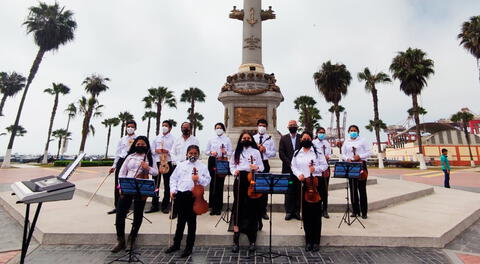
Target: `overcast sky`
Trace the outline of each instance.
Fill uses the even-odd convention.
[[[29,91],[20,123],[28,132],[25,137],[16,138],[13,153],[42,153],[46,139],[53,97],[42,92],[54,82],[63,83],[72,89],[69,95],[61,97],[53,129],[65,128],[67,119],[63,111],[69,103],[76,102],[85,92],[81,83],[89,74],[98,73],[111,79],[109,90],[99,96],[99,101],[105,105],[103,117],[92,120],[97,133],[87,139],[86,152],[92,154],[105,152],[106,130],[100,123],[103,119],[115,116],[122,111],[130,111],[139,122],[139,134],[146,134],[146,125],[140,119],[145,110],[141,100],[152,86],[166,86],[173,90],[178,100],[183,90],[191,86],[199,87],[207,94],[206,102],[198,104],[197,110],[205,116],[204,129],[198,133],[202,149],[213,134],[213,123],[223,120],[223,105],[216,99],[226,76],[236,72],[241,62],[242,26],[240,21],[229,19],[228,14],[234,4],[241,8],[243,0],[161,0],[139,1],[109,0],[83,0],[79,1],[58,1],[73,12],[78,25],[74,41],[63,46],[58,51],[46,53]],[[293,107],[293,101],[297,96],[308,95],[316,99],[323,118],[320,123],[327,128],[330,123],[329,107],[314,87],[312,76],[326,60],[344,63],[354,78],[348,89],[348,94],[341,102],[348,112],[347,124],[356,124],[363,128],[373,116],[372,100],[356,77],[357,73],[367,66],[373,71],[387,71],[394,55],[410,47],[423,49],[435,63],[435,73],[422,93],[421,102],[428,112],[423,121],[433,121],[449,116],[463,107],[468,107],[476,113],[480,113],[480,88],[475,59],[460,46],[456,37],[464,20],[480,13],[480,1],[414,0],[365,1],[269,0],[263,2],[263,9],[272,4],[278,19],[263,22],[263,62],[266,72],[274,72],[285,99],[278,109],[278,124],[281,133],[286,133],[287,120],[299,118]],[[15,71],[27,76],[38,48],[22,24],[28,14],[28,7],[38,3],[30,0],[1,0],[0,5],[0,30],[3,36],[0,45],[0,71]],[[406,111],[411,107],[411,99],[400,91],[398,82],[378,87],[380,118],[388,125],[403,124],[407,117]],[[5,116],[0,118],[0,132],[13,123],[21,94],[12,99],[8,99],[4,109]],[[178,102],[177,109],[164,109],[161,119],[172,118],[180,123],[186,119],[187,104]],[[73,139],[67,153],[77,153],[79,147],[82,117],[78,117],[71,124]],[[120,127],[114,127],[110,152],[114,154],[116,143],[120,136]],[[0,156],[5,153],[8,136],[0,136]],[[371,134],[364,129],[360,132],[371,139]],[[49,148],[56,153],[57,141]],[[179,135],[178,126],[173,133]]]

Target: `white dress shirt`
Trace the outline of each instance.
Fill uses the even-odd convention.
[[[309,166],[311,165],[312,159],[314,168],[313,176],[321,176],[323,171],[324,171],[329,167],[324,156],[321,152],[317,152],[316,156],[314,149],[310,148],[306,153],[305,148],[301,148],[298,153],[298,155],[296,151],[292,160],[291,166],[293,174],[298,177],[302,175],[306,178],[310,177],[310,170]]]
[[[172,161],[176,164],[178,164],[183,161],[186,160],[187,148],[191,145],[195,145],[199,146],[199,141],[192,135],[191,135],[185,140],[183,136],[181,136],[175,140],[173,146],[172,145],[171,155]]]
[[[136,175],[141,173],[143,170],[143,168],[141,168],[141,162],[144,161],[145,154],[133,153],[126,157],[124,162],[121,168],[119,173],[119,177],[122,177],[135,178]],[[159,175],[158,174],[158,170],[156,166],[152,166],[154,167],[149,167],[148,171],[150,175],[155,176]],[[146,162],[148,162],[148,159],[145,159]]]
[[[154,161],[156,162],[160,162],[160,154],[156,153],[156,149],[161,149],[168,150],[168,153],[166,153],[167,161],[172,161],[171,151],[175,140],[174,136],[170,133],[165,134],[167,135],[161,134],[155,137],[151,144],[151,152],[154,157]]]
[[[276,153],[276,150],[275,145],[271,136],[270,136],[266,133],[262,135],[258,133],[253,136],[257,144],[262,144],[266,149],[266,151],[260,155],[263,157],[263,160],[267,160],[270,158],[271,158],[275,157]],[[260,143],[260,137],[262,137],[262,143]]]
[[[251,162],[250,161],[251,157],[253,157],[253,164],[257,165],[258,167],[258,172],[262,172],[264,169],[264,167],[260,153],[258,150],[251,147],[247,147],[249,148],[244,148],[240,156],[239,163],[237,164],[235,163],[235,159],[233,155],[231,159],[230,160],[230,167],[232,175],[235,175],[235,170],[242,171],[251,171],[250,166]]]
[[[232,144],[230,138],[228,137],[224,134],[220,135],[222,136],[216,136],[210,139],[207,144],[205,151],[206,156],[211,156],[211,152],[217,152],[219,157],[223,156],[222,155],[221,147],[224,146],[226,153],[226,157],[228,158],[232,154],[233,150]]]
[[[320,152],[328,158],[330,158],[330,156],[332,152],[330,143],[326,140],[321,140],[317,138],[318,139],[313,140],[313,143],[316,148],[318,152]],[[325,150],[324,152],[324,148],[325,146]]]
[[[114,161],[112,167],[115,168],[117,163],[120,158],[125,158],[131,146],[131,145],[137,136],[138,135],[133,134],[131,135],[127,135],[121,138],[117,145],[117,147]]]
[[[209,173],[206,165],[198,161],[192,162],[186,160],[179,163],[173,172],[170,178],[170,192],[174,193],[181,192],[190,191],[194,188],[194,183],[192,178],[193,172],[193,168],[196,168],[199,177],[198,182],[201,185],[205,187],[210,183],[211,177]]]
[[[342,148],[342,159],[345,161],[349,160],[347,159],[353,160],[354,155],[353,152],[353,147],[355,147],[355,151],[358,156],[359,154],[359,156],[361,160],[365,160],[369,157],[371,156],[371,146],[366,140],[359,136],[355,139],[351,139],[349,136],[344,142]]]

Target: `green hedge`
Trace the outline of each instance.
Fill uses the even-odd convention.
[[[113,160],[99,160],[97,161],[82,161],[81,163],[81,167],[87,167],[106,166],[112,166],[113,164]],[[73,161],[67,160],[56,160],[58,161],[54,161],[54,166],[57,167],[65,167]]]

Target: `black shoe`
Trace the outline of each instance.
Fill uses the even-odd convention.
[[[152,213],[160,211],[158,207],[153,206],[147,211],[144,212],[147,214]]]
[[[239,245],[238,244],[234,244],[231,249],[231,252],[234,253],[238,253],[239,251]]]
[[[180,246],[174,245],[172,245],[172,246],[165,250],[166,251],[164,252],[168,254],[174,252],[180,249]]]
[[[301,220],[301,218],[299,214],[300,213],[294,213],[293,215],[293,219],[294,218],[298,220]]]
[[[118,238],[117,236],[117,245],[110,251],[113,253],[117,253],[125,249],[126,249],[126,243],[124,235],[123,237],[119,236]]]
[[[222,214],[221,210],[217,211],[213,214],[217,215],[221,215]]]
[[[362,219],[367,219],[367,215],[365,213],[363,216],[362,214]]]
[[[265,220],[269,220],[269,217],[267,213],[264,213],[262,216],[263,219]]]
[[[318,252],[319,250],[319,246],[320,245],[316,244],[312,246],[312,252]]]
[[[183,252],[180,257],[180,258],[184,258],[190,256],[192,253],[192,249],[188,248],[185,248]]]
[[[260,232],[263,228],[263,224],[262,221],[259,221],[258,231],[259,230]]]
[[[330,217],[327,211],[324,211],[323,213],[323,217],[327,219],[331,218]]]
[[[169,209],[167,208],[165,208],[161,210],[164,214],[168,214],[169,213]]]
[[[356,217],[358,215],[355,213],[353,213],[349,216],[352,217]]]
[[[107,212],[108,215],[112,214],[116,214],[116,208],[113,209]]]
[[[289,213],[287,213],[285,217],[285,220],[288,221],[292,219],[293,217],[293,215]]]
[[[210,215],[215,215],[216,213],[212,210],[210,213]]]
[[[312,250],[312,245],[311,244],[307,244],[305,247],[305,251],[307,252]]]
[[[250,245],[248,249],[249,254],[250,253],[254,253],[256,251],[256,247],[255,243],[250,243]]]
[[[178,214],[174,212],[170,217],[169,215],[169,219],[176,219],[178,215]]]

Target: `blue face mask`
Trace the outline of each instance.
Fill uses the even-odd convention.
[[[321,133],[317,135],[318,139],[323,140],[325,139],[325,134],[323,133]]]
[[[358,137],[358,132],[350,132],[349,134],[351,138],[355,138],[354,139]]]

